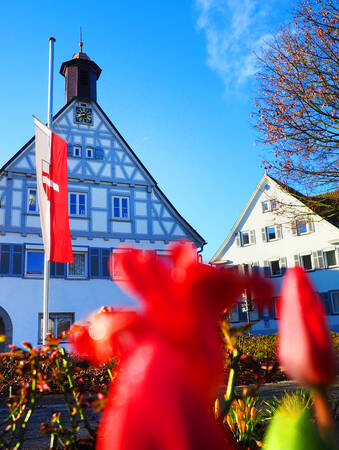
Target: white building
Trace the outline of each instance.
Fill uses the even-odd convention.
[[[70,224],[74,257],[74,264],[50,263],[50,309],[51,329],[57,334],[102,305],[130,305],[134,302],[125,295],[109,277],[107,262],[110,254],[122,243],[156,251],[161,255],[170,241],[186,238],[200,251],[205,243],[204,239],[188,224],[162,192],[154,179],[109,119],[96,101],[96,86],[101,70],[85,53],[79,52],[72,59],[62,64],[60,72],[65,78],[66,104],[53,118],[53,130],[68,142],[68,179]],[[0,350],[6,349],[8,344],[20,345],[26,339],[35,345],[41,341],[41,321],[43,290],[43,251],[36,186],[35,167],[35,144],[33,136],[0,170],[0,333],[7,334],[7,343]]]
[[[270,277],[276,286],[276,296],[279,295],[283,274],[286,268],[301,265],[308,271],[311,278],[324,303],[332,331],[339,331],[339,240],[338,217],[332,217],[329,221],[314,213],[306,206],[307,196],[303,202],[285,189],[277,181],[265,174],[260,181],[238,219],[222,245],[210,261],[213,265],[238,266],[239,270],[247,272],[258,270],[262,272],[266,277]],[[256,322],[252,330],[257,333],[271,333],[277,331],[277,321],[275,301],[269,311],[260,311],[256,309],[250,313],[250,320]],[[231,314],[231,318],[234,322],[247,320],[247,316],[240,304]]]

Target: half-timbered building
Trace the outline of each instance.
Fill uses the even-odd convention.
[[[109,255],[118,249],[122,243],[156,251],[160,255],[164,255],[167,243],[179,239],[189,239],[199,251],[206,242],[179,213],[161,190],[152,176],[118,131],[97,102],[97,81],[101,72],[99,66],[81,51],[62,64],[60,72],[65,78],[66,105],[53,117],[53,130],[68,142],[68,174],[69,216],[74,260],[73,264],[50,263],[50,328],[56,335],[69,327],[72,322],[85,316],[102,305],[132,305],[133,301],[124,294],[110,278],[107,266]],[[41,326],[43,287],[43,251],[35,173],[35,141],[33,136],[0,170],[0,332],[7,335],[6,345],[11,343],[20,344],[24,339],[36,344],[41,341]],[[114,280],[119,279],[119,274],[114,272]]]

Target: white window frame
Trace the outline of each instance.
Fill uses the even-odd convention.
[[[25,252],[25,277],[32,278],[40,278],[40,279],[44,277],[44,264],[43,262],[42,270],[41,274],[28,273],[27,270],[27,265],[28,253],[41,253],[43,256],[44,252],[43,248],[37,247],[39,248],[26,247]]]
[[[78,192],[70,191],[68,194],[68,195],[69,215],[72,217],[87,217],[87,193],[85,192]],[[84,195],[85,199],[85,214],[79,214],[80,209],[80,205],[79,198],[80,195]],[[71,213],[71,195],[76,195],[76,213]]]
[[[94,159],[94,148],[92,147],[86,147],[86,158],[89,159]]]
[[[250,232],[251,231],[242,231],[241,234],[241,242],[243,247],[251,245]],[[248,237],[248,243],[245,244],[244,241],[244,237],[245,233]]]
[[[302,268],[306,271],[313,271],[314,269],[314,264],[311,252],[302,252],[304,253],[300,253],[299,258],[299,263]],[[311,264],[311,268],[309,269],[305,268],[303,262],[303,256],[310,256]]]
[[[282,270],[280,258],[273,258],[269,260],[268,259],[269,263],[270,273],[271,277],[278,277],[282,275]],[[278,261],[279,265],[279,274],[273,274],[272,265],[273,262],[275,262]]]
[[[73,145],[72,152],[72,156],[76,158],[81,158],[82,156],[82,147],[83,146],[75,144],[77,145]]]
[[[322,250],[325,264],[326,269],[327,268],[331,268],[338,267],[339,263],[338,258],[339,260],[339,253],[334,246],[330,248],[327,248]],[[327,252],[331,252],[332,250],[334,253],[335,258],[336,262],[334,265],[329,265],[328,262],[327,256]]]
[[[27,213],[30,214],[38,214],[39,212],[38,195],[37,188],[35,187],[29,187],[27,190]],[[35,206],[34,210],[30,210],[30,205],[31,191],[35,191]]]
[[[335,290],[333,291],[329,291],[329,293],[331,304],[332,313],[335,314],[339,314],[339,308],[337,311],[334,306],[334,302],[333,295],[338,295],[339,297],[339,290]]]
[[[130,198],[129,196],[117,195],[113,195],[112,198],[112,220],[130,220]],[[122,214],[122,200],[125,199],[127,200],[127,217],[123,217]],[[119,216],[115,216],[114,209],[114,203],[115,199],[119,199]]]
[[[70,265],[72,265],[72,263],[67,263],[67,278],[70,279],[88,279],[88,252],[86,251],[74,250],[73,252],[73,256],[78,255],[84,255],[84,270],[82,274],[71,274],[70,271]]]
[[[54,322],[54,332],[56,331],[57,333],[55,337],[57,338],[58,337],[58,323],[59,319],[70,319],[70,325],[71,327],[74,322],[74,316],[75,316],[74,312],[50,312],[49,314],[49,318],[48,329],[51,330],[50,324],[50,320]],[[39,312],[38,321],[38,343],[41,344],[42,342],[42,324],[43,314]],[[55,328],[56,323],[57,325]]]
[[[266,236],[267,242],[270,242],[278,240],[277,233],[278,235],[277,230],[277,226],[275,225],[271,225],[273,226],[266,226]],[[268,229],[270,228],[274,228],[275,234],[275,238],[271,239],[269,238],[269,234]]]

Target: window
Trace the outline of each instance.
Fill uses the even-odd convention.
[[[311,253],[307,254],[304,254],[300,255],[300,259],[302,267],[306,270],[311,270],[313,269]]]
[[[269,306],[269,315],[270,319],[276,320],[279,318],[278,315],[278,301],[279,297],[273,297],[272,300],[271,304]]]
[[[91,278],[110,278],[109,270],[108,265],[111,249],[103,248],[89,248],[89,268],[90,266],[89,272]]]
[[[270,265],[271,273],[272,276],[276,276],[281,274],[280,265],[280,261],[279,259],[277,260],[270,261]]]
[[[228,310],[227,314],[229,321],[234,322],[238,322],[239,320],[239,316],[238,305],[236,305],[230,310]]]
[[[35,188],[31,188],[29,189],[28,190],[28,197],[27,208],[27,212],[32,213],[37,213],[38,211],[38,202],[37,191]]]
[[[323,305],[325,312],[327,315],[331,315],[332,314],[331,301],[330,297],[329,292],[320,292],[318,293]]]
[[[249,234],[249,232],[243,232],[242,235],[242,240],[243,246],[249,245],[250,241]]]
[[[262,212],[265,213],[271,211],[273,211],[277,209],[277,204],[276,200],[267,200],[262,202]]]
[[[9,244],[0,244],[0,276],[23,276],[23,253],[24,249],[23,245]]]
[[[81,158],[82,154],[82,147],[78,145],[74,145],[73,148],[73,157],[80,158]]]
[[[268,211],[269,211],[269,201],[265,201],[263,202],[262,203],[262,210],[264,213]]]
[[[333,291],[331,292],[330,293],[332,307],[332,310],[334,314],[339,314],[339,291]]]
[[[68,272],[67,274],[68,278],[87,278],[87,254],[84,252],[78,253],[73,253],[74,262],[72,263],[68,263]]]
[[[287,267],[287,261],[286,257],[279,257],[281,258],[277,258],[266,261],[264,261],[264,273],[265,277],[274,277],[283,275]]]
[[[62,333],[69,330],[74,321],[74,313],[49,313],[49,324],[48,326],[50,334],[51,333],[56,337],[61,337]],[[42,341],[43,319],[42,313],[39,313],[39,343],[43,342]]]
[[[87,194],[83,193],[69,193],[69,211],[70,215],[79,216],[86,216],[86,212]]]
[[[116,196],[117,197],[113,197],[113,218],[118,219],[129,219],[129,199],[128,197]]]
[[[314,224],[312,221],[304,219],[299,219],[292,222],[292,234],[294,235],[298,235],[298,236],[310,233],[314,231]]]
[[[298,235],[307,233],[307,222],[303,220],[297,220],[296,222],[296,226]]]
[[[255,243],[255,230],[249,230],[251,231],[246,231],[238,232],[236,235],[236,240],[237,246],[247,246]]]
[[[86,158],[91,159],[95,158],[94,157],[94,149],[90,147],[87,147],[86,150]]]
[[[262,229],[262,238],[263,242],[268,242],[283,238],[282,237],[282,229],[281,225],[273,225],[275,226],[270,226],[263,228]]]
[[[334,249],[326,249],[322,251],[325,259],[326,267],[331,268],[329,267],[334,267],[339,264],[338,263],[337,259],[336,250]]]
[[[43,277],[44,271],[44,252],[40,250],[26,250],[26,265],[25,274],[26,276],[35,277]]]

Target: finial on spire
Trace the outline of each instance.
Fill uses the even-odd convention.
[[[83,44],[82,39],[82,29],[80,26],[80,40],[79,44],[80,48],[80,53],[82,53]]]

